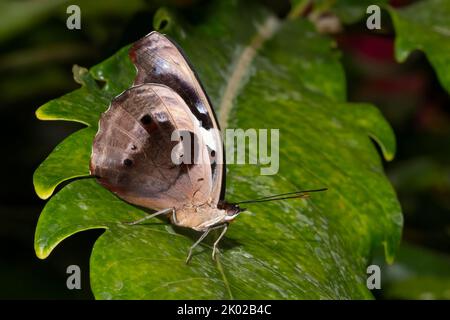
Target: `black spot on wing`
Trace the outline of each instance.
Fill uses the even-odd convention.
[[[132,160],[127,158],[128,159],[124,159],[123,162],[124,166],[127,167],[131,167],[133,165],[133,161]]]
[[[140,120],[143,125],[147,125],[151,124],[152,120],[152,117],[148,114],[144,114],[146,115],[142,116]]]

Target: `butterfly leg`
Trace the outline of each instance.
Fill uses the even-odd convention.
[[[190,247],[186,261],[186,264],[188,264],[191,258],[193,249],[207,236],[212,229],[210,228],[208,229],[207,229],[197,241]]]
[[[173,224],[178,225],[178,221],[176,217],[176,211],[177,210],[173,209],[172,214],[172,223],[175,223]]]
[[[214,242],[212,255],[212,259],[215,260],[216,253],[218,250],[218,244],[225,234],[228,228],[228,223],[226,223],[223,225],[223,229],[221,233],[215,242]]]
[[[220,226],[216,226],[208,228],[201,236],[191,247],[188,254],[186,261],[186,264],[188,264],[191,258],[193,249],[199,244],[203,241],[203,240],[209,233],[212,229],[213,230],[224,227],[222,226],[224,225],[218,225]],[[219,241],[222,236],[223,236],[221,233],[221,236],[219,237]],[[222,233],[224,233],[223,231]]]
[[[146,216],[138,220],[130,222],[126,222],[128,223],[126,224],[133,225],[139,224],[147,220],[155,217],[161,215],[166,214],[172,211],[175,216],[175,210],[172,208],[168,208]]]

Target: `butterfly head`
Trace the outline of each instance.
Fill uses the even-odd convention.
[[[226,213],[225,217],[224,215],[224,220],[227,222],[229,222],[233,220],[242,212],[246,210],[245,208],[239,208],[241,207],[237,204],[223,202],[219,204],[218,208],[224,210]]]

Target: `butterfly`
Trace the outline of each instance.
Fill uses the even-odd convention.
[[[138,71],[132,86],[113,99],[109,107],[100,117],[97,134],[94,139],[90,163],[90,172],[101,185],[131,204],[157,211],[129,224],[138,224],[156,216],[163,215],[167,216],[172,224],[202,232],[201,236],[190,248],[187,256],[186,263],[191,259],[193,249],[213,230],[218,229],[222,230],[213,247],[212,256],[214,260],[217,251],[218,244],[225,234],[229,225],[244,209],[240,208],[240,203],[269,201],[306,196],[306,191],[295,192],[235,203],[224,202],[225,188],[225,159],[219,125],[211,103],[197,75],[180,48],[163,34],[154,31],[133,44],[128,55]]]

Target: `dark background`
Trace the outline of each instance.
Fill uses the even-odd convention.
[[[0,6],[0,71],[0,96],[2,151],[1,155],[2,180],[0,194],[0,298],[8,299],[17,298],[93,298],[89,288],[88,262],[92,246],[101,231],[90,231],[79,233],[63,241],[46,260],[39,260],[35,255],[33,247],[34,230],[44,202],[35,195],[32,183],[32,173],[57,144],[82,126],[68,122],[36,120],[34,113],[39,106],[79,87],[72,79],[71,69],[73,64],[89,67],[100,62],[121,47],[138,39],[151,31],[153,14],[162,2],[174,7],[195,20],[196,6],[202,6],[204,1],[183,0],[161,1],[77,1],[82,9],[82,29],[69,31],[66,27],[66,8],[72,1],[43,1],[39,4],[28,5],[26,1],[8,1]],[[404,242],[437,253],[446,254],[450,252],[450,111],[450,98],[437,81],[436,75],[424,55],[416,51],[404,64],[397,64],[393,57],[394,32],[388,14],[383,12],[382,31],[374,33],[367,30],[364,22],[348,26],[340,33],[334,36],[343,52],[343,61],[347,74],[349,100],[371,102],[377,105],[394,128],[398,144],[398,151],[394,162],[386,164],[386,172],[397,190],[405,216]],[[66,285],[66,267],[74,263],[81,267],[83,280],[82,290],[67,290]],[[289,10],[289,1],[265,0],[265,4],[282,16]],[[382,290],[375,293],[378,298],[402,297],[386,293]],[[394,1],[394,5],[406,5],[409,1]]]

